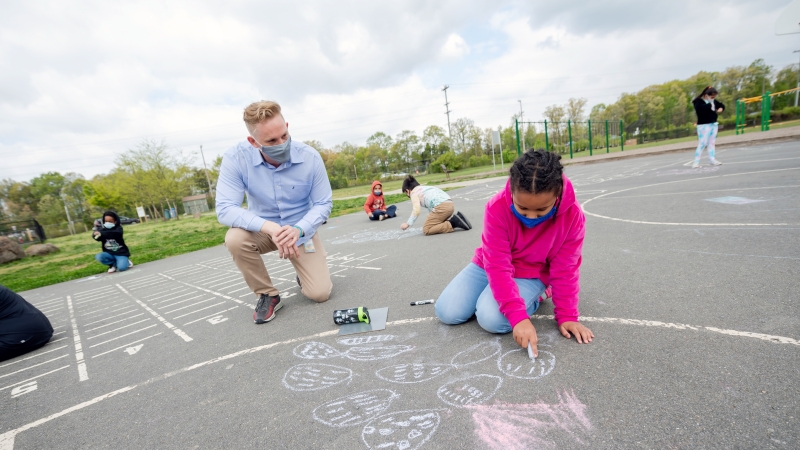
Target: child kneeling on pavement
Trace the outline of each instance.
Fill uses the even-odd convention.
[[[432,235],[453,232],[455,228],[469,230],[473,227],[463,214],[455,211],[454,203],[448,194],[441,189],[431,186],[421,186],[413,176],[408,175],[402,186],[403,193],[410,197],[412,202],[412,212],[407,222],[401,225],[401,229],[405,230],[411,226],[419,215],[421,204],[430,210],[422,229],[425,235]]]
[[[114,211],[106,211],[103,215],[103,219],[95,222],[93,229],[92,237],[101,242],[102,252],[95,255],[95,259],[102,264],[109,266],[108,273],[113,273],[119,271],[124,271],[134,266],[130,258],[130,250],[125,244],[123,236],[123,229],[118,216]]]

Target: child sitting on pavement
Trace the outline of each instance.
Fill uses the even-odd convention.
[[[585,230],[585,217],[578,202],[571,182],[564,174],[559,155],[542,150],[536,151],[531,149],[514,162],[507,185],[486,204],[481,246],[476,249],[473,259],[446,287],[435,304],[436,315],[443,323],[455,325],[465,322],[475,315],[480,326],[491,333],[513,333],[514,340],[525,349],[530,342],[534,354],[538,356],[536,331],[530,319],[539,306],[541,296],[551,284],[555,318],[562,335],[569,339],[574,334],[578,343],[590,343],[594,337],[592,331],[578,321],[580,268]]]
[[[96,221],[93,230],[92,237],[101,242],[102,252],[95,255],[95,259],[102,264],[109,266],[108,273],[121,272],[133,267],[133,263],[130,259],[130,250],[125,244],[123,236],[123,229],[118,216],[114,211],[106,211],[103,215],[102,223],[100,220]]]
[[[369,220],[374,220],[383,221],[384,219],[396,217],[396,205],[386,206],[382,189],[382,185],[380,181],[373,181],[371,192],[365,201],[364,208]]]
[[[419,215],[421,204],[430,210],[422,229],[425,235],[432,235],[453,232],[455,228],[469,230],[473,227],[463,214],[455,211],[454,203],[448,194],[441,189],[431,186],[421,186],[413,176],[408,175],[402,186],[403,193],[410,197],[412,202],[412,212],[407,222],[401,225],[401,229],[405,230],[411,226]]]

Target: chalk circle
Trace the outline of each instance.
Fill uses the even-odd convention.
[[[522,349],[508,351],[498,359],[498,369],[506,375],[517,378],[533,380],[544,377],[552,371],[555,365],[555,355],[547,351],[539,350],[537,358],[533,361],[529,358],[526,350]]]
[[[403,364],[392,366],[382,368],[375,372],[376,376],[385,381],[401,384],[409,384],[427,381],[449,371],[452,367],[451,365],[437,364],[426,364],[416,363],[414,364]]]
[[[288,370],[283,379],[283,383],[286,388],[295,391],[312,391],[325,389],[350,380],[353,374],[351,370],[347,368],[333,365],[314,363],[302,364],[293,367]]]
[[[419,448],[430,439],[437,429],[441,420],[438,410],[428,409],[430,410],[411,410],[395,412],[383,415],[370,421],[362,430],[362,440],[368,449],[385,449],[414,450]]]
[[[338,343],[342,345],[353,346],[357,345],[370,344],[372,343],[389,341],[396,339],[394,335],[373,335],[371,336],[364,336],[338,339]]]
[[[457,407],[462,407],[470,405],[478,405],[492,398],[502,385],[503,379],[498,376],[483,374],[459,379],[446,383],[437,390],[437,396],[444,402],[449,405]]]
[[[481,362],[491,358],[501,352],[501,346],[498,340],[492,340],[490,341],[484,341],[474,345],[456,354],[451,360],[451,364],[456,368],[460,368]]]
[[[331,346],[320,342],[313,341],[301,344],[294,348],[293,353],[297,357],[305,359],[324,359],[343,356],[341,355],[343,354]]]
[[[352,360],[361,361],[372,361],[390,358],[414,349],[415,347],[407,345],[394,345],[390,346],[370,347],[351,347],[345,354],[346,357]]]
[[[372,419],[380,414],[390,406],[394,399],[400,397],[395,392],[387,389],[375,389],[341,397],[326,403],[314,409],[312,413],[314,419],[326,425],[337,428],[359,425]]]

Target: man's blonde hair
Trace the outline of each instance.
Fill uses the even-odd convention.
[[[252,135],[255,129],[256,125],[270,119],[276,115],[282,115],[280,105],[276,102],[272,101],[262,100],[249,105],[244,109],[243,118],[249,133]]]

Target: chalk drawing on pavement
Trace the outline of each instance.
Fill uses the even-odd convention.
[[[549,352],[540,349],[538,356],[535,360],[531,360],[528,356],[526,351],[520,349],[516,350],[512,350],[504,354],[499,358],[497,363],[499,370],[508,376],[517,378],[533,380],[546,376],[552,371],[555,365],[555,355]]]
[[[481,374],[448,382],[442,386],[437,391],[437,396],[444,402],[451,406],[460,407],[471,405],[480,404],[492,398],[502,385],[503,381],[502,377],[484,374]]]
[[[411,410],[389,413],[376,418],[369,422],[362,430],[362,439],[368,449],[385,449],[414,450],[419,448],[433,436],[439,426],[441,419],[437,410]]]
[[[371,346],[356,346],[350,347],[346,352],[341,352],[329,345],[320,342],[312,341],[301,344],[294,348],[293,352],[295,356],[305,359],[325,359],[339,357],[345,357],[352,360],[359,361],[372,361],[391,358],[403,353],[413,350],[415,346],[403,345]]]
[[[289,369],[284,376],[283,381],[284,386],[289,389],[295,391],[312,391],[325,389],[344,382],[351,380],[353,374],[351,370],[347,368],[333,365],[314,363],[300,364]]]
[[[354,243],[377,241],[398,240],[421,235],[422,231],[421,227],[411,227],[404,231],[399,229],[379,231],[373,230],[364,230],[348,234],[331,241],[331,244]]]
[[[438,364],[426,364],[416,363],[414,364],[403,364],[385,367],[375,372],[375,375],[379,378],[389,382],[403,384],[419,383],[433,379],[444,373],[448,372],[453,366]]]
[[[457,368],[460,368],[481,362],[491,358],[501,352],[501,346],[498,340],[492,340],[490,341],[484,341],[474,345],[463,351],[455,355],[451,360],[451,364]]]
[[[365,336],[346,338],[339,339],[337,342],[342,345],[352,346],[356,345],[369,344],[373,343],[380,342],[390,341],[395,339],[395,335],[373,335],[369,336]]]
[[[394,399],[400,397],[395,392],[387,389],[378,389],[357,393],[336,399],[317,407],[312,413],[315,420],[332,427],[343,427],[359,425],[379,415],[389,407]]]

